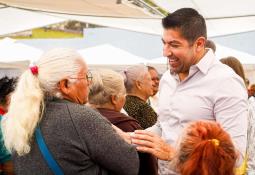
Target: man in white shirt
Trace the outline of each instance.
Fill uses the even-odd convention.
[[[184,8],[178,10],[164,18],[162,22],[164,29],[162,40],[164,45],[163,52],[168,59],[171,70],[165,73],[160,83],[158,118],[157,123],[146,131],[136,131],[132,138],[132,143],[137,144],[137,149],[140,151],[148,152],[153,154],[160,159],[169,161],[172,159],[176,149],[176,145],[178,138],[182,133],[185,126],[191,122],[201,120],[216,121],[229,133],[236,146],[237,151],[240,153],[240,163],[246,151],[247,123],[248,110],[247,99],[247,92],[243,80],[238,76],[228,67],[220,63],[215,57],[211,49],[206,49],[205,45],[207,38],[205,19],[196,10],[189,8]],[[160,163],[159,170],[160,174],[178,174],[173,170],[169,170],[169,162],[165,162],[165,166]],[[156,136],[162,137],[167,142],[168,146]],[[148,133],[148,130],[156,134]]]

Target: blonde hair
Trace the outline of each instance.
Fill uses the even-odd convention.
[[[124,78],[125,86],[128,93],[132,92],[133,89],[135,85],[135,81],[139,80],[143,80],[144,77],[148,72],[149,74],[148,69],[145,65],[137,65],[129,67],[128,66],[127,70],[125,70],[123,74]]]
[[[126,92],[124,84],[124,80],[121,74],[118,73],[114,71],[107,69],[103,69],[99,70],[92,72],[93,78],[92,84],[90,85],[89,102],[91,104],[95,105],[99,105],[99,106],[110,102],[111,99],[110,99],[112,95],[116,95],[117,96],[123,94],[127,93]]]
[[[80,71],[82,58],[76,51],[69,49],[58,48],[60,49],[54,49],[47,52],[41,56],[36,65],[38,68],[38,74],[34,76],[30,70],[26,70],[21,76],[19,80],[16,88],[11,98],[11,102],[9,108],[6,119],[2,123],[2,130],[6,148],[10,151],[16,151],[18,155],[22,155],[26,154],[30,152],[30,142],[33,135],[34,131],[42,116],[44,108],[44,100],[46,95],[54,96],[59,97],[57,87],[59,81],[70,76],[75,76]]]

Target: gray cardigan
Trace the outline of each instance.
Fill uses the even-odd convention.
[[[112,128],[109,122],[104,119],[101,115],[90,108],[63,100],[59,100],[46,103],[46,110],[42,119],[40,125],[44,139],[50,151],[53,155],[55,159],[61,167],[65,174],[75,175],[77,174],[96,175],[100,174],[105,175],[111,174],[128,175],[134,175],[138,174],[139,166],[139,159],[136,149],[122,140]],[[31,150],[28,154],[21,156],[13,155],[14,166],[16,174],[30,175],[47,174],[53,174],[47,165],[41,154],[37,144],[33,137],[31,146]]]

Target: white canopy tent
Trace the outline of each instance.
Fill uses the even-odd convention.
[[[217,18],[234,17],[241,16],[246,16],[255,15],[254,6],[255,8],[255,1],[253,0],[244,0],[240,1],[240,0],[235,1],[231,0],[213,0],[215,1],[207,0],[153,0],[157,5],[166,10],[170,12],[172,12],[180,8],[188,7],[193,8],[199,11],[199,13],[203,15],[204,17],[208,19]]]
[[[140,19],[120,18],[100,17],[86,16],[70,15],[56,14],[52,14],[53,16],[70,19],[79,21],[98,25],[111,27],[128,30],[145,33],[151,34],[160,35],[162,34],[163,30],[161,23],[161,19]],[[207,27],[208,33],[208,37],[212,37],[232,34],[244,32],[251,31],[255,30],[255,19],[254,15],[249,17],[241,17],[221,19],[216,19],[206,20]]]
[[[103,0],[105,1],[99,0],[35,0],[1,0],[1,3],[7,6],[37,11],[51,12],[65,14],[73,14],[91,16],[98,16],[119,17],[142,18],[150,18],[156,16],[151,13],[148,13],[148,11],[142,7],[137,6],[133,1],[123,0],[119,1],[113,0]]]
[[[9,38],[5,38],[5,39],[0,40],[0,68],[26,68],[29,64],[29,63],[34,61],[38,59],[41,56],[42,52],[42,51],[38,49],[24,44],[14,42],[16,41],[14,40]]]
[[[62,22],[69,20],[74,20],[87,23],[116,28],[145,33],[159,35],[161,35],[162,32],[161,19],[151,18],[129,18],[107,17],[86,16],[82,15],[71,15],[52,13],[47,13],[36,11],[32,11],[21,9],[14,8],[10,7],[0,8],[0,27],[1,25],[0,32],[0,37],[5,35],[24,31],[32,29]]]
[[[215,1],[207,0],[153,0],[157,5],[169,12],[173,12],[178,9],[186,7],[194,8],[195,9],[206,18],[207,27],[208,31],[208,37],[212,37],[232,34],[244,32],[253,31],[255,30],[255,9],[254,11],[255,4],[254,0],[231,1],[233,0],[213,0]]]
[[[163,30],[161,24],[161,19],[151,18],[152,19],[132,18],[123,18],[105,17],[89,16],[73,15],[55,14],[51,13],[47,13],[45,14],[51,15],[57,17],[69,19],[92,24],[109,27],[128,30],[132,31],[145,33],[157,35],[161,35]]]
[[[108,44],[103,44],[105,45],[101,45],[84,49],[78,51],[83,57],[90,68],[112,68],[116,70],[123,70],[126,66],[142,63],[143,65],[146,61],[148,61],[143,58],[133,55],[130,53],[121,49],[120,49]]]
[[[13,8],[1,8],[0,11],[0,36],[28,30],[35,28],[46,26],[52,24],[59,23],[67,20],[66,18],[62,18],[58,17],[50,16],[42,13],[29,11],[28,10],[24,10]]]
[[[140,32],[157,35],[161,35],[162,33],[161,19],[153,18],[149,19],[137,18],[128,18],[106,17],[91,16],[79,15],[71,15],[51,13],[47,13],[18,9],[9,7],[7,8],[0,8],[0,15],[1,16],[0,23],[0,36],[3,35],[14,33],[31,29],[61,22],[69,20],[76,20],[82,22],[94,24],[104,26],[111,27],[133,31]],[[212,18],[208,18],[206,21],[208,30],[208,37],[212,37],[251,31],[255,30],[255,16],[238,17],[238,16],[231,18],[215,19],[213,15]],[[185,5],[176,6],[173,4],[180,1],[175,1],[171,3],[171,7],[180,7],[184,7]],[[232,9],[230,10],[223,8],[227,11],[232,11]],[[174,8],[169,9],[173,12]],[[218,7],[214,9],[220,9]]]
[[[207,29],[207,33],[208,37],[212,37],[228,35],[245,32],[254,31],[255,31],[255,16],[250,16],[248,17],[240,17],[230,18],[218,19],[214,19],[206,20]]]

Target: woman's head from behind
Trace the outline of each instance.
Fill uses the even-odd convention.
[[[230,56],[225,58],[220,59],[220,60],[223,64],[227,65],[234,70],[234,72],[242,78],[245,83],[245,76],[242,64],[241,63],[237,58]]]
[[[135,65],[137,66],[132,66],[127,68],[124,72],[124,76],[125,86],[128,94],[137,95],[143,99],[145,101],[151,96],[153,95],[153,90],[151,77],[147,67],[143,65]]]
[[[93,75],[93,80],[90,86],[89,101],[89,103],[93,106],[97,108],[105,108],[112,109],[119,112],[124,105],[125,104],[125,100],[126,90],[124,84],[124,80],[121,74],[118,73],[114,71],[106,69],[102,69],[100,70],[95,71],[91,74]]]
[[[199,121],[189,125],[186,129],[181,141],[179,149],[177,152],[177,168],[182,175],[234,175],[234,167],[236,162],[237,156],[234,146],[229,135],[221,128],[219,124],[212,122]]]
[[[82,104],[87,102],[88,90],[87,71],[87,67],[81,56],[76,51],[69,49],[54,49],[43,54],[34,67],[25,71],[20,77],[16,88],[11,98],[11,101],[7,115],[7,120],[3,121],[3,133],[7,149],[16,151],[20,155],[27,154],[30,150],[30,142],[34,132],[34,130],[43,114],[45,96],[51,96],[63,99],[66,99],[73,102]]]

